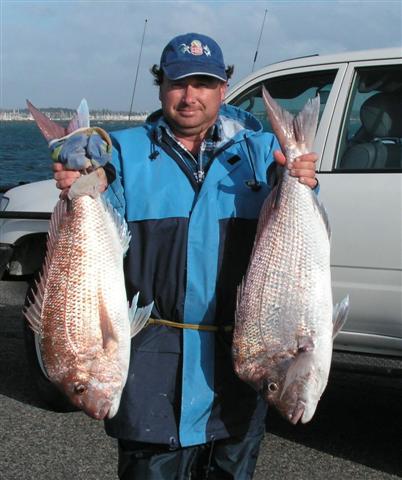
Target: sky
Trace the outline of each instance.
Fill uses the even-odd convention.
[[[161,51],[172,37],[187,32],[199,32],[213,37],[222,47],[226,63],[235,65],[235,72],[229,84],[234,85],[252,71],[254,56],[261,33],[261,39],[254,71],[270,63],[304,55],[333,53],[351,50],[402,46],[402,0],[354,0],[206,1],[67,0],[0,0],[0,109],[24,108],[26,97],[39,108],[54,107],[76,108],[83,97],[87,99],[90,109],[129,110],[138,66],[138,74],[132,110],[149,112],[159,107],[158,90],[149,71],[152,65],[159,62]],[[142,53],[140,47],[146,24]],[[267,15],[262,29],[265,10]]]

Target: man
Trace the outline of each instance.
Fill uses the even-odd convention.
[[[113,133],[114,151],[112,164],[105,168],[109,185],[105,194],[128,221],[132,239],[125,266],[128,299],[139,291],[141,305],[154,304],[151,323],[133,339],[129,375],[117,415],[105,423],[107,433],[119,439],[119,475],[121,479],[231,479],[244,480],[252,478],[263,433],[266,405],[257,393],[235,376],[231,362],[231,334],[234,318],[236,290],[245,272],[252,247],[259,211],[270,189],[270,179],[276,162],[283,165],[285,160],[273,135],[262,132],[261,124],[251,115],[234,107],[222,105],[232,67],[226,68],[220,48],[212,38],[196,33],[190,33],[173,38],[163,50],[159,67],[153,67],[162,108],[150,116],[145,125]],[[292,173],[311,188],[316,188],[315,170],[316,154],[306,154],[294,162]],[[58,187],[66,191],[79,174],[56,162],[54,169]]]

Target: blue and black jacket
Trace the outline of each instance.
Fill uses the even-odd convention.
[[[260,122],[248,113],[231,106],[222,106],[220,120],[226,140],[217,150],[203,183],[200,187],[157,132],[157,122],[149,121],[141,126],[112,133],[115,151],[113,161],[117,178],[108,188],[107,195],[110,201],[127,219],[132,238],[125,266],[128,299],[140,291],[140,305],[146,305],[154,301],[152,317],[184,323],[222,326],[233,325],[237,287],[246,270],[254,239],[259,211],[269,191],[269,168],[273,162],[273,150],[280,148],[274,136],[263,132]],[[121,439],[169,445],[173,448],[201,444],[209,441],[243,434],[262,425],[266,409],[265,404],[251,388],[236,377],[231,362],[231,333],[223,330],[216,332],[174,328],[163,325],[149,325],[132,340],[132,351],[128,378],[117,415],[106,423],[107,434]]]

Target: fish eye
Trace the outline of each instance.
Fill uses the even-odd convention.
[[[86,386],[82,384],[77,384],[74,386],[74,390],[76,394],[81,395],[87,390]]]
[[[277,383],[271,381],[265,380],[264,379],[262,387],[262,391],[263,395],[266,395],[270,393],[274,393],[278,391],[279,389],[279,387]]]

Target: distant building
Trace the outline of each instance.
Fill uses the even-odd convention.
[[[146,112],[135,112],[130,115],[130,119],[128,112],[122,112],[120,111],[116,112],[104,109],[102,110],[94,110],[90,112],[90,120],[95,122],[98,121],[128,121],[143,122],[149,114]],[[0,109],[0,121],[33,121],[33,118],[28,109]],[[53,120],[58,121],[67,121],[71,119],[75,112],[75,110],[69,109],[53,109],[40,109],[43,113]]]

